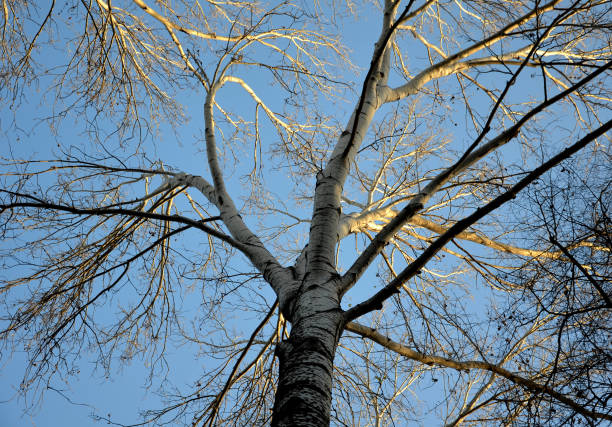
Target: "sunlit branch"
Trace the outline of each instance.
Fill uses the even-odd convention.
[[[420,353],[392,340],[386,336],[373,329],[354,322],[350,322],[346,324],[346,330],[353,332],[361,336],[372,340],[386,348],[398,353],[412,360],[429,365],[437,365],[462,371],[474,369],[485,370],[496,374],[535,393],[544,393],[570,407],[577,412],[589,418],[612,420],[612,415],[589,410],[577,402],[547,386],[517,375],[498,365],[482,361],[458,361],[448,358]]]
[[[238,77],[234,76],[224,76],[218,85],[222,85],[226,82],[231,82],[239,84],[249,95],[256,103],[258,105],[262,107],[272,122],[277,126],[279,126],[285,130],[289,134],[295,132],[303,126],[295,125],[291,125],[282,120],[260,99],[252,88],[242,79]]]
[[[445,427],[454,427],[459,426],[466,417],[473,412],[483,407],[493,399],[491,397],[483,402],[478,403],[480,399],[485,392],[490,389],[495,382],[496,377],[496,373],[491,373],[487,382],[481,386],[479,390],[473,395],[469,402],[465,402],[460,412],[456,418],[452,422],[445,424]]]
[[[317,182],[314,197],[314,211],[310,231],[308,251],[314,254],[308,258],[308,266],[314,271],[329,274],[335,273],[334,261],[334,255],[337,239],[337,225],[340,218],[342,187],[347,178],[349,165],[356,153],[372,121],[377,108],[382,104],[378,101],[377,84],[386,80],[389,70],[384,70],[380,67],[389,67],[389,60],[384,58],[387,45],[400,21],[408,12],[414,1],[410,0],[408,4],[398,19],[393,23],[394,15],[399,3],[386,2],[383,17],[382,29],[375,47],[370,67],[364,80],[360,96],[354,111],[345,129],[339,137],[324,169],[317,174]]]
[[[22,377],[15,380],[15,394],[30,402],[86,373],[85,365],[112,377],[119,367],[142,361],[145,396],[159,393],[161,400],[146,400],[135,425],[269,425],[311,426],[414,423],[439,416],[438,425],[612,423],[607,353],[610,310],[609,168],[611,89],[610,0],[396,0],[316,2],[223,0],[83,0],[53,1],[0,0],[0,96],[7,111],[0,124],[9,141],[0,157],[0,304],[7,309],[0,319],[2,357],[23,353]],[[98,421],[124,426],[115,409],[96,406],[90,416]],[[174,374],[177,359],[190,352],[201,362],[188,369],[186,382]],[[425,387],[440,397],[433,401],[418,393]]]
[[[406,268],[391,282],[369,299],[348,310],[345,314],[346,320],[352,320],[368,312],[381,308],[384,301],[397,292],[404,283],[418,273],[437,252],[460,233],[479,220],[515,197],[522,190],[560,162],[568,158],[605,133],[612,128],[612,120],[610,120],[535,169],[522,179],[510,189],[482,207],[477,209],[474,213],[456,223],[430,245],[415,261]]]
[[[580,88],[611,67],[612,61],[603,65],[596,71],[588,75],[564,91],[539,104],[528,112],[515,124],[476,149],[474,143],[457,162],[432,179],[424,189],[417,195],[377,234],[375,238],[354,262],[338,284],[339,293],[343,294],[356,282],[382,249],[399,230],[416,214],[424,208],[424,204],[450,179],[490,153],[507,143],[515,137],[526,122],[549,106],[554,104]],[[593,133],[596,133],[607,126],[605,125]]]
[[[145,12],[160,22],[170,31],[176,30],[176,31],[203,39],[207,39],[218,40],[228,42],[234,42],[239,40],[239,37],[230,37],[214,34],[216,33],[206,33],[189,28],[184,27],[171,21],[171,20],[160,14],[149,6],[142,0],[131,0],[136,4]],[[173,38],[177,36],[173,36]]]
[[[340,229],[346,232],[341,232],[340,237],[341,239],[353,233],[359,233],[364,230],[380,231],[384,225],[376,223],[386,223],[391,218],[397,215],[398,211],[384,207],[368,211],[361,214],[350,216],[343,216]],[[486,235],[472,231],[466,231],[457,235],[456,238],[473,242],[504,252],[512,254],[530,257],[541,257],[555,259],[560,258],[561,252],[552,252],[545,250],[536,250],[523,248],[499,242],[486,236]],[[441,234],[448,230],[449,226],[443,226],[420,215],[414,215],[408,222],[413,225]]]
[[[207,78],[201,67],[194,66],[189,59],[189,54],[184,49],[174,30],[177,30],[183,33],[198,36],[196,37],[205,38],[216,38],[216,35],[212,34],[208,34],[204,37],[204,33],[180,27],[161,15],[151,8],[142,0],[132,0],[147,13],[156,19],[164,25],[176,47],[185,65],[200,81],[207,90],[210,85],[210,83]]]
[[[385,102],[393,102],[414,94],[428,82],[438,78],[452,74],[460,70],[462,66],[460,61],[498,42],[508,35],[511,31],[528,22],[538,15],[551,10],[561,1],[555,0],[547,4],[536,8],[506,26],[494,34],[484,39],[461,51],[447,57],[442,61],[424,70],[403,85],[393,89],[389,88],[385,98]]]
[[[213,110],[215,95],[223,83],[214,84],[208,93],[204,108],[206,145],[206,151],[208,163],[214,186],[214,197],[211,201],[219,209],[221,218],[236,241],[240,242],[245,254],[273,288],[278,296],[281,311],[286,312],[287,306],[292,290],[290,286],[292,279],[291,274],[286,268],[282,267],[278,261],[268,250],[260,239],[247,226],[242,219],[231,197],[226,188],[222,170],[217,157],[217,148]]]
[[[373,54],[369,69],[364,79],[360,97],[358,101],[350,128],[348,139],[344,145],[342,153],[342,160],[347,159],[349,154],[356,145],[356,135],[359,128],[359,123],[364,107],[367,98],[371,98],[373,95],[367,92],[371,91],[375,91],[378,84],[383,85],[386,81],[389,71],[389,65],[385,63],[385,52],[388,56],[389,52],[388,44],[394,33],[408,13],[414,1],[410,0],[400,16],[393,23],[391,19],[400,3],[398,2],[394,4],[386,3],[385,8],[385,16],[383,22],[383,29],[378,40],[375,45],[376,48]],[[376,72],[382,76],[375,76]]]

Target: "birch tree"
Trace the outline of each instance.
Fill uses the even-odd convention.
[[[45,2],[2,0],[1,87],[4,135],[0,215],[2,238],[2,358],[24,348],[28,358],[19,392],[44,397],[44,390],[88,359],[109,372],[132,359],[146,362],[153,382],[162,377],[169,347],[186,344],[207,367],[194,372],[192,387],[166,388],[166,406],[143,411],[143,424],[317,426],[332,425],[414,425],[433,419],[444,425],[605,425],[612,420],[611,408],[610,165],[612,18],[610,1],[504,1],[468,0],[286,2],[129,0]],[[23,127],[18,112],[40,95],[40,119],[60,131],[48,156],[19,158],[11,154]],[[79,144],[63,142],[68,122],[78,134]],[[353,42],[371,34],[370,43]],[[157,155],[175,152],[173,160]]]

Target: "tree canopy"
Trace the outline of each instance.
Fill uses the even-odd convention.
[[[0,193],[0,303],[0,357],[6,361],[22,350],[28,356],[18,394],[41,397],[58,380],[67,381],[90,360],[110,376],[121,365],[142,361],[151,372],[143,382],[162,391],[163,407],[142,409],[141,425],[417,425],[433,421],[445,425],[603,425],[612,421],[611,238],[612,2],[604,0],[502,1],[475,0],[285,1],[90,0],[57,2],[2,0],[0,59],[1,131],[9,143],[3,145]],[[188,385],[171,382],[172,349],[179,346],[193,353],[193,381]],[[20,155],[40,125],[56,133],[28,155]],[[22,113],[35,108],[38,121],[24,123]],[[95,414],[96,419],[122,424],[132,423]]]

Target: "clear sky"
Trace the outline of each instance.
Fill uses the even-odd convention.
[[[43,400],[32,401],[18,396],[17,390],[25,367],[24,353],[17,351],[0,370],[0,427],[34,426],[39,427],[82,427],[108,424],[107,420],[124,424],[140,422],[139,410],[160,408],[164,406],[154,390],[161,385],[155,380],[152,389],[146,390],[148,370],[137,357],[125,366],[115,363],[108,378],[101,369],[92,371],[95,365],[95,355],[85,353],[68,381],[54,380],[43,394]],[[41,102],[41,95],[46,94],[48,81],[44,77],[40,83],[27,89],[16,116],[6,108],[0,110],[0,130],[3,143],[2,156],[8,158],[45,159],[54,158],[59,152],[59,147],[81,147],[89,144],[80,116],[68,116],[53,129],[42,119],[52,114],[52,107],[47,100]],[[157,158],[188,173],[205,174],[205,158],[183,154],[192,152],[192,145],[202,136],[202,93],[184,93],[180,100],[186,104],[186,113],[192,119],[176,132],[164,123],[159,127],[153,148],[150,137],[145,140],[150,151],[149,158]],[[346,28],[347,37],[345,41],[355,55],[352,61],[363,70],[355,79],[357,91],[361,84],[380,24],[377,17],[363,16],[360,21],[349,19]],[[175,386],[192,385],[196,374],[208,362],[205,356],[197,354],[197,349],[182,345],[167,350],[168,366],[167,376]],[[282,194],[289,190],[282,172],[267,169],[269,189]],[[41,67],[48,67],[58,59],[53,52],[47,50],[35,53]],[[274,99],[275,93],[263,86],[264,101],[280,109],[281,99]],[[230,185],[240,186],[238,171],[227,170]],[[244,92],[230,87],[224,96],[244,98]],[[338,119],[341,123],[347,121],[348,103]],[[112,130],[114,124],[108,123],[108,130]],[[248,81],[256,88],[258,82]],[[235,321],[241,321],[238,312]],[[251,105],[245,103],[247,109],[252,109]],[[16,128],[10,123],[16,121]],[[241,193],[243,188],[237,187]]]
[[[25,364],[24,353],[17,350],[0,369],[0,427],[36,426],[41,427],[84,427],[92,425],[105,425],[108,421],[127,424],[140,422],[139,411],[165,407],[155,391],[160,387],[167,387],[171,384],[189,389],[202,371],[217,363],[198,351],[197,346],[171,340],[166,353],[167,361],[163,374],[155,378],[149,388],[147,381],[148,369],[138,357],[123,365],[113,362],[108,377],[102,369],[95,369],[95,355],[85,351],[66,382],[55,378],[44,393],[42,401],[25,400],[18,396],[18,388]],[[54,106],[40,97],[47,92],[48,79],[42,78],[39,84],[26,89],[24,98],[16,115],[6,108],[0,108],[0,139],[4,141],[0,153],[5,158],[49,159],[60,153],[60,147],[82,147],[91,145],[81,116],[69,115],[53,129],[42,119],[54,113]],[[150,160],[159,159],[188,173],[206,175],[204,152],[197,149],[202,140],[202,94],[185,91],[180,93],[180,101],[185,104],[189,122],[176,130],[163,123],[153,138],[146,136],[142,147]],[[360,20],[349,18],[344,21],[345,42],[351,51],[353,63],[359,67],[347,103],[333,104],[321,96],[321,108],[336,109],[338,123],[344,124],[358,96],[380,24],[378,17],[373,14],[360,14]],[[268,190],[278,195],[280,200],[289,197],[291,189],[283,170],[276,170],[269,161],[263,168]],[[410,391],[416,399],[429,400],[428,405],[430,410],[445,390],[433,375]],[[469,121],[464,111],[458,114],[453,109],[455,116],[444,118],[455,125],[445,135],[449,138],[456,136],[456,150],[461,151],[471,140],[465,125]],[[257,80],[251,82],[265,102],[280,110],[285,99],[274,91],[274,87]],[[251,163],[226,170],[231,192],[246,193],[241,177]],[[228,322],[244,332],[252,329],[254,315],[237,311],[228,314]],[[249,100],[243,102],[244,92],[235,87],[224,90],[223,96],[230,99],[247,113],[252,113],[254,104]],[[360,289],[371,292],[371,286],[379,286],[382,279],[370,275],[361,280],[368,283],[369,288],[358,288],[348,295],[345,305],[360,297]],[[186,312],[200,309],[198,292],[188,294],[180,303]],[[37,52],[41,67],[51,67],[57,60],[53,51]],[[520,147],[514,146],[501,152],[507,162],[520,157]],[[484,294],[475,289],[472,299],[464,303],[476,307]],[[489,104],[476,98],[471,108],[483,107],[481,113],[486,116]],[[428,60],[422,50],[420,56],[410,58],[415,64],[423,64]],[[270,303],[274,300],[270,291],[263,289],[262,294]],[[267,134],[262,135],[262,141],[274,137],[268,124]],[[193,237],[182,235],[186,243],[198,241]],[[113,123],[103,121],[101,126],[108,125],[108,132],[112,132]],[[116,138],[109,134],[110,145],[117,144]],[[307,231],[307,224],[301,224],[297,230]],[[347,245],[354,245],[353,239],[347,239]],[[5,249],[11,242],[0,242]],[[441,104],[442,116],[447,107]],[[483,81],[492,77],[481,75]],[[109,309],[108,316],[115,314]],[[532,81],[531,87],[538,87]],[[309,211],[302,216],[309,217]]]

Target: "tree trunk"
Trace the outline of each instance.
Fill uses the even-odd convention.
[[[279,359],[279,381],[276,393],[273,413],[272,426],[309,426],[329,426],[330,418],[332,390],[333,362],[336,347],[344,325],[343,315],[336,298],[315,284],[314,291],[300,297],[294,309],[294,321],[289,339],[279,344],[277,348],[277,355]],[[335,306],[330,309],[330,302]],[[324,306],[328,309],[321,310]]]

